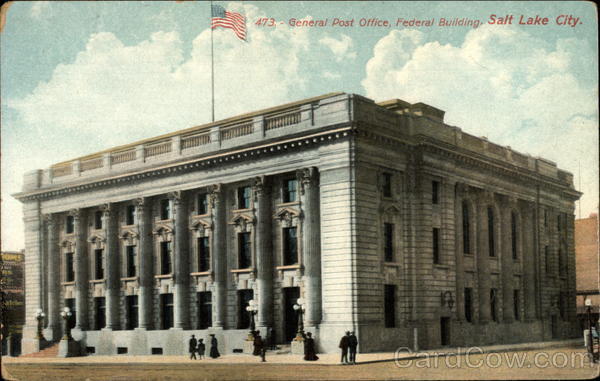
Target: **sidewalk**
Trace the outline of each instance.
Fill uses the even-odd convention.
[[[28,364],[41,363],[68,364],[120,364],[124,363],[193,364],[237,364],[260,363],[260,357],[244,354],[226,354],[217,359],[190,360],[188,356],[169,356],[165,355],[143,356],[116,355],[110,356],[89,356],[66,358],[35,358],[3,357],[2,362],[7,364],[18,363]],[[584,347],[581,339],[568,340],[487,346],[480,347],[447,348],[442,348],[423,351],[416,353],[408,352],[404,350],[400,351],[397,356],[394,352],[366,353],[357,355],[358,364],[364,364],[382,362],[392,362],[398,359],[412,359],[424,356],[443,356],[459,354],[464,354],[470,348],[472,354],[515,351],[523,351],[564,347]],[[336,353],[328,354],[318,354],[319,360],[314,362],[304,361],[302,355],[276,354],[267,351],[266,363],[281,364],[330,365],[339,365],[340,354]]]

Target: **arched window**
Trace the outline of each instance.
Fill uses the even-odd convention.
[[[517,246],[518,243],[517,238],[517,218],[515,212],[511,212],[511,243],[512,257],[514,260],[518,259],[518,255]]]
[[[489,256],[491,257],[495,257],[495,245],[494,224],[494,212],[492,207],[488,207],[487,211],[488,217],[488,234]]]
[[[468,254],[471,252],[470,247],[470,218],[469,207],[467,201],[462,201],[462,217],[463,239],[463,253]]]

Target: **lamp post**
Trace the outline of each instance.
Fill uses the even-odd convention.
[[[37,337],[35,337],[39,340],[43,340],[44,338],[42,332],[42,327],[43,321],[45,317],[45,313],[41,309],[37,309],[35,315],[35,317],[37,321]]]
[[[304,334],[303,317],[303,313],[305,309],[304,305],[305,305],[303,298],[298,298],[296,304],[293,305],[293,309],[298,312],[298,326],[296,338],[293,340],[299,341],[304,340]]]
[[[255,330],[255,315],[257,314],[258,308],[258,303],[253,299],[251,300],[250,300],[247,307],[246,306],[246,310],[250,315],[250,332],[249,332],[247,340],[254,340]]]
[[[64,334],[62,338],[62,340],[70,340],[72,339],[71,334],[71,329],[69,320],[72,315],[71,311],[69,307],[65,307],[61,313],[61,317],[63,318],[63,330]]]

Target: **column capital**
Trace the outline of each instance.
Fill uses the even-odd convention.
[[[114,203],[105,203],[100,205],[100,209],[103,214],[104,217],[109,217],[112,213],[116,212],[117,208],[116,208]]]
[[[318,169],[315,167],[309,167],[307,168],[303,168],[296,171],[296,176],[300,184],[300,188],[301,194],[305,194],[305,188],[311,186],[318,185]]]
[[[42,219],[45,224],[49,227],[55,224],[56,223],[55,218],[55,214],[49,213],[47,213],[42,215]]]
[[[464,196],[468,196],[470,193],[470,187],[468,184],[460,182],[457,182],[456,185],[456,190],[459,195]]]
[[[167,197],[168,198],[174,202],[176,204],[182,202],[183,198],[184,195],[182,191],[178,190],[176,191],[168,192]]]
[[[221,199],[223,196],[223,185],[220,183],[216,184],[214,184],[208,187],[209,201],[212,208],[214,208],[216,203],[221,201]]]
[[[258,198],[268,194],[269,188],[269,180],[266,176],[262,175],[260,176],[254,177],[252,181],[252,187],[256,202]]]
[[[494,192],[490,190],[486,189],[482,189],[479,194],[479,199],[482,203],[489,204],[490,204],[494,203]]]
[[[68,211],[68,215],[74,217],[75,220],[77,220],[81,218],[82,216],[82,210],[79,208],[75,208],[77,209],[72,209]]]

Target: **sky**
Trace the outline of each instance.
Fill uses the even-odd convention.
[[[575,212],[585,218],[598,207],[598,50],[596,10],[592,2],[310,2],[214,1],[226,9],[246,15],[248,41],[240,41],[230,29],[214,29],[215,102],[216,120],[334,91],[360,94],[376,101],[397,98],[412,102],[423,102],[446,111],[445,123],[519,151],[549,159],[575,176],[575,187],[585,193]],[[118,2],[15,1],[9,6],[0,38],[1,114],[1,250],[21,250],[24,246],[21,204],[10,196],[21,190],[23,173],[122,144],[210,122],[210,6],[208,1]],[[293,27],[291,20],[327,20],[326,27]],[[408,21],[429,20],[432,26],[397,25],[398,18]],[[470,24],[454,26],[440,26],[441,18]],[[538,25],[521,25],[518,21],[537,20]],[[378,24],[374,26],[361,26],[361,19]],[[380,25],[386,19],[390,26]]]

